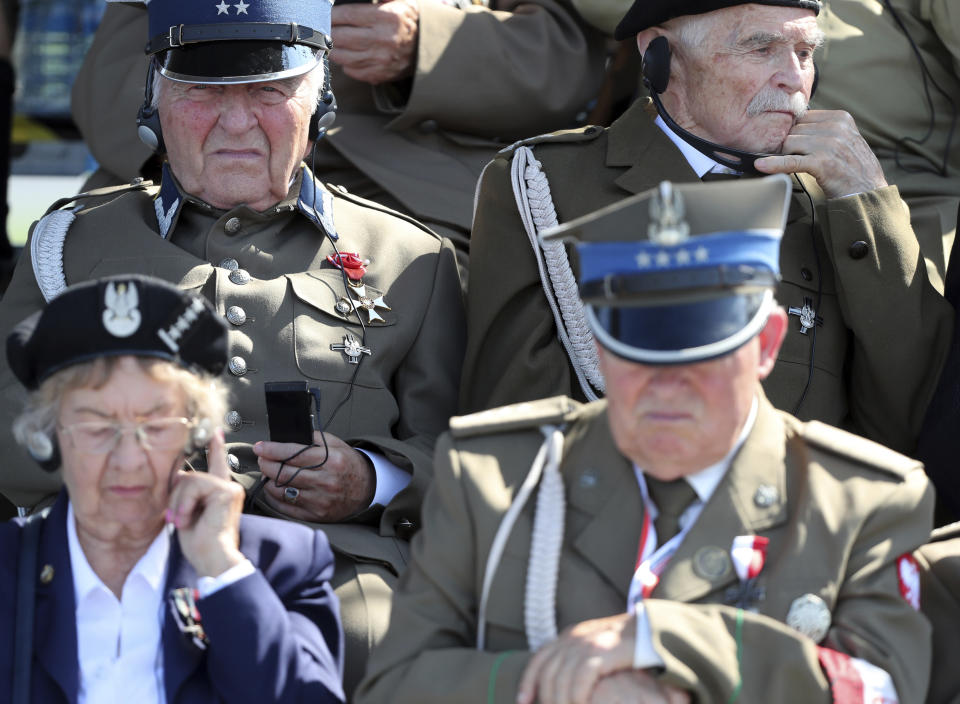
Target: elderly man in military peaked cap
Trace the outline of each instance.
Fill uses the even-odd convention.
[[[821,41],[817,0],[637,0],[619,23],[617,39],[636,37],[651,97],[638,100],[606,130],[596,127],[541,136],[516,144],[489,164],[480,183],[472,240],[467,343],[461,399],[463,412],[564,393],[583,400],[601,397],[606,387],[573,283],[577,263],[561,243],[539,244],[536,234],[668,179],[678,183],[783,172],[792,175],[793,193],[781,254],[778,298],[788,312],[788,328],[777,366],[763,386],[773,405],[806,420],[815,419],[848,429],[902,452],[911,452],[947,350],[953,325],[950,307],[929,281],[907,209],[847,112],[805,109],[815,86],[814,54]]]
[[[788,318],[775,300],[780,242],[791,188],[787,177],[780,175],[752,181],[692,185],[667,183],[544,234],[544,239],[573,239],[580,262],[579,290],[608,385],[606,400],[584,405],[562,396],[456,418],[438,444],[434,482],[424,503],[424,527],[414,540],[412,561],[395,596],[389,632],[373,655],[358,697],[361,702],[652,702],[714,704],[922,702],[930,666],[929,624],[919,610],[919,574],[911,551],[928,538],[934,497],[919,463],[871,442],[818,422],[805,423],[772,407],[758,383],[773,370]]]
[[[347,637],[347,690],[362,671],[366,651],[385,629],[392,585],[404,563],[406,541],[418,525],[421,494],[430,477],[432,445],[454,409],[462,354],[463,320],[460,286],[452,246],[409,218],[326,185],[309,168],[310,146],[331,123],[334,107],[325,64],[330,42],[331,0],[238,0],[234,1],[157,0],[148,4],[150,69],[137,122],[142,138],[164,157],[160,184],[141,183],[55,205],[37,225],[0,308],[0,329],[4,331],[72,283],[109,274],[145,272],[206,295],[229,324],[229,375],[233,404],[226,418],[229,465],[248,492],[248,509],[324,526],[338,555],[336,583]],[[16,386],[8,369],[1,369],[0,441],[5,457],[0,490],[20,507],[36,507],[59,489],[59,476],[42,473],[14,446],[9,430]],[[265,382],[298,382],[306,399],[316,399],[314,432],[286,443],[270,442],[264,391]]]

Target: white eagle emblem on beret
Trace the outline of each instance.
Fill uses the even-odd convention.
[[[142,317],[138,307],[139,301],[137,289],[133,283],[118,283],[110,282],[105,290],[104,309],[102,319],[105,330],[116,337],[128,337],[137,331],[140,325]]]

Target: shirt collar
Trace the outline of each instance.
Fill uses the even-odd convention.
[[[708,173],[738,173],[720,164],[708,156],[697,150],[678,135],[657,115],[654,122],[666,135],[681,152],[693,171],[701,178]]]
[[[310,171],[305,164],[300,169],[291,181],[287,196],[272,208],[277,211],[298,210],[335,241],[337,236],[333,218],[333,197],[327,188]],[[190,202],[213,212],[223,212],[197,198],[183,192],[168,163],[163,162],[160,189],[154,198],[154,206],[161,238],[167,239],[175,227],[180,213],[185,203]]]
[[[68,545],[74,584],[76,604],[80,604],[91,592],[100,589],[110,592],[98,575],[94,572],[87,559],[80,544],[76,529],[75,514],[71,502],[68,502],[67,515],[67,529]],[[142,577],[153,591],[159,592],[164,584],[170,548],[170,527],[166,524],[150,545],[146,553],[142,556],[126,579],[128,580],[135,575]]]
[[[706,504],[714,492],[727,471],[734,457],[739,451],[754,426],[758,412],[758,399],[754,397],[748,416],[735,444],[725,457],[718,462],[702,470],[684,477],[694,490],[697,497],[702,503]],[[643,473],[641,468],[634,464],[635,471],[638,475]]]

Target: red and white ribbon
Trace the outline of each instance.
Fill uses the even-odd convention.
[[[749,535],[742,535],[734,537],[731,549],[731,558],[740,581],[744,582],[753,579],[758,576],[764,567],[769,539],[763,536]]]

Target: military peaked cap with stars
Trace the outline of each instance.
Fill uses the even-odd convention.
[[[647,364],[693,363],[725,355],[743,345],[763,328],[775,302],[772,294],[779,280],[779,252],[792,188],[788,177],[779,175],[762,178],[687,184],[661,183],[659,187],[626,199],[541,234],[543,242],[560,239],[574,242],[580,262],[579,291],[586,308],[586,318],[599,344],[622,358]]]
[[[7,358],[12,371],[27,388],[33,390],[56,371],[100,357],[135,356],[164,359],[191,370],[219,375],[227,361],[227,326],[205,298],[182,290],[164,281],[151,277],[128,275],[85,282],[68,288],[39,311],[18,324],[7,338]]]
[[[791,7],[810,10],[818,15],[821,8],[820,0],[647,0],[636,0],[615,29],[615,38],[619,40],[629,38],[650,27],[660,25],[673,18],[690,15],[702,14],[728,7],[752,4]]]
[[[283,79],[303,74],[316,67],[330,46],[332,0],[148,0],[149,34],[146,53],[156,59],[160,74],[173,80],[206,83],[241,83]]]

